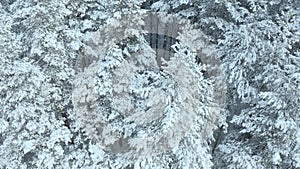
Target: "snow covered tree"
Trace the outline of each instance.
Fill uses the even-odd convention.
[[[76,60],[81,49],[84,45],[85,33],[89,31],[95,31],[97,23],[101,23],[106,17],[103,5],[96,2],[82,1],[50,1],[46,2],[31,0],[26,1],[0,1],[1,19],[1,49],[0,68],[1,100],[0,105],[1,117],[0,144],[1,168],[89,168],[92,164],[91,159],[98,158],[102,151],[98,151],[97,146],[89,143],[85,140],[78,126],[74,115],[72,101],[73,78],[75,74],[75,70]]]
[[[108,50],[103,51],[101,45],[95,53],[100,54],[97,61],[83,68],[76,77],[74,84],[73,101],[75,105],[75,111],[87,136],[94,143],[98,144],[105,153],[104,158],[96,162],[97,166],[103,168],[107,167],[118,168],[132,167],[137,168],[162,168],[166,166],[173,168],[211,168],[208,142],[212,140],[212,132],[216,127],[221,108],[217,103],[212,79],[204,79],[202,72],[206,66],[195,62],[197,53],[188,48],[201,49],[206,58],[213,57],[213,52],[204,49],[208,45],[204,35],[199,32],[185,30],[183,34],[177,38],[182,42],[172,46],[175,52],[174,56],[160,65],[157,60],[156,53],[146,43],[141,34],[131,34],[135,37],[128,37],[116,45],[107,46]],[[97,36],[101,36],[101,32],[96,34],[90,42],[98,43]]]
[[[65,0],[61,1],[21,0],[1,0],[0,5],[0,154],[0,168],[252,168],[300,168],[300,119],[299,115],[300,43],[300,1],[296,0],[178,0],[152,0],[148,1],[132,0]],[[226,76],[222,69],[226,67]]]
[[[63,165],[66,161],[63,160],[68,144],[71,140],[72,135],[67,125],[64,117],[67,112],[66,106],[69,102],[67,98],[71,96],[66,87],[71,84],[69,78],[74,72],[67,63],[72,59],[72,52],[68,53],[58,32],[64,29],[62,22],[63,16],[68,10],[65,9],[63,4],[54,2],[46,3],[37,3],[33,1],[16,1],[5,4],[1,3],[1,21],[4,22],[1,26],[1,41],[5,48],[1,48],[1,81],[1,100],[0,104],[1,110],[1,143],[0,148],[1,160],[0,164],[1,168],[52,168],[56,166]],[[62,15],[52,15],[59,12]]]
[[[179,38],[183,43],[174,45],[175,56],[162,65],[158,64],[156,54],[141,36],[144,23],[142,17],[144,11],[139,9],[143,1],[61,1],[52,1],[46,2],[31,0],[24,1],[2,1],[0,6],[1,28],[0,37],[1,41],[0,80],[1,87],[0,118],[0,168],[111,168],[133,167],[139,168],[168,165],[173,168],[209,168],[212,164],[210,160],[208,141],[212,139],[212,134],[218,119],[219,109],[215,102],[215,93],[212,79],[204,79],[202,72],[205,64],[199,66],[195,63],[196,51],[188,49],[191,47],[197,50],[201,47],[205,48],[206,42],[197,47],[193,44],[186,44],[184,37]],[[202,51],[208,56],[210,51]]]
[[[215,168],[295,168],[299,167],[298,159],[299,143],[298,139],[299,135],[299,75],[299,3],[295,1],[219,1],[214,8],[223,7],[225,14],[214,21],[218,24],[220,30],[223,31],[223,38],[219,39],[219,51],[227,68],[230,96],[228,104],[231,119],[228,133],[221,142],[215,155]]]

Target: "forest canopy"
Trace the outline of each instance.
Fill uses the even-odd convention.
[[[156,168],[187,169],[192,168],[239,169],[300,168],[300,1],[296,0],[146,0],[59,0],[1,0],[0,5],[0,168],[16,169],[37,168],[76,168],[123,169]]]

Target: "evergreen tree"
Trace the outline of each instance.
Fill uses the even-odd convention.
[[[0,6],[0,168],[238,168],[300,168],[300,119],[299,115],[300,43],[300,1],[296,0],[165,0],[112,0],[65,0],[61,1],[51,0],[46,2],[34,0],[2,0]],[[160,56],[161,49],[166,51]],[[222,68],[226,68],[226,76]]]
[[[230,115],[228,120],[230,125],[228,129],[228,132],[215,152],[215,168],[295,168],[299,167],[298,159],[299,143],[298,139],[299,127],[299,82],[299,75],[299,3],[295,1],[220,1],[213,6],[212,9],[222,8],[223,16],[218,15],[214,12],[209,14],[218,16],[218,19],[206,18],[204,22],[213,21],[219,31],[223,32],[222,38],[217,37],[220,56],[227,68],[229,96],[228,102]]]

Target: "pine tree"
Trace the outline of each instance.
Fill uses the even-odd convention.
[[[264,1],[266,2],[254,1],[241,1],[237,4],[236,1],[226,1],[217,3],[213,8],[225,8],[223,17],[217,20],[205,19],[208,21],[212,21],[216,23],[223,35],[219,40],[219,51],[224,63],[228,69],[228,83],[230,98],[228,104],[230,115],[228,133],[221,142],[215,154],[215,168],[295,168],[299,167],[298,160],[299,143],[297,138],[299,131],[299,114],[298,91],[299,85],[297,82],[299,62],[299,9],[297,1],[284,2]]]
[[[212,165],[210,160],[208,142],[212,137],[212,132],[215,127],[219,110],[215,106],[213,86],[211,79],[204,79],[202,73],[204,65],[198,66],[195,62],[196,52],[188,49],[183,43],[174,45],[175,56],[161,65],[157,63],[157,58],[155,53],[141,36],[143,21],[140,16],[145,12],[139,9],[143,1],[100,1],[67,1],[59,2],[54,0],[47,3],[29,0],[12,2],[8,1],[1,2],[1,67],[1,86],[0,153],[1,159],[0,164],[1,168],[103,168],[146,167],[151,168],[155,166],[179,168],[206,168]],[[115,25],[122,22],[121,26]]]
[[[196,64],[196,53],[187,47],[201,48],[198,44],[202,44],[203,48],[208,47],[203,34],[186,30],[184,35],[178,37],[182,42],[173,46],[175,54],[169,61],[165,60],[161,66],[158,62],[157,56],[143,38],[142,34],[136,34],[115,45],[105,47],[107,52],[95,51],[94,53],[102,52],[97,61],[86,67],[76,76],[73,97],[76,113],[87,136],[93,142],[99,145],[106,152],[105,159],[97,165],[102,168],[106,167],[119,168],[131,167],[152,168],[161,168],[167,166],[174,168],[209,168],[212,164],[210,160],[208,141],[212,140],[212,133],[216,126],[220,112],[220,107],[216,104],[212,79],[204,79],[202,72],[205,68],[205,64]],[[208,59],[210,53],[203,50]],[[198,43],[189,38],[198,40]],[[104,48],[100,46],[99,50]],[[96,42],[98,40],[90,40]]]
[[[116,0],[112,1],[70,0],[66,1],[2,0],[0,6],[0,168],[252,168],[300,168],[299,96],[300,34],[300,5],[298,0],[269,0],[265,1],[255,0],[159,0],[143,1],[135,0],[123,1]],[[222,71],[226,67],[226,75]],[[161,56],[160,50],[165,50]]]

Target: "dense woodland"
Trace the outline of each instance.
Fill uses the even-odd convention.
[[[132,169],[203,169],[292,169],[300,168],[300,0],[101,0],[0,0],[0,168],[15,169],[37,168]]]

